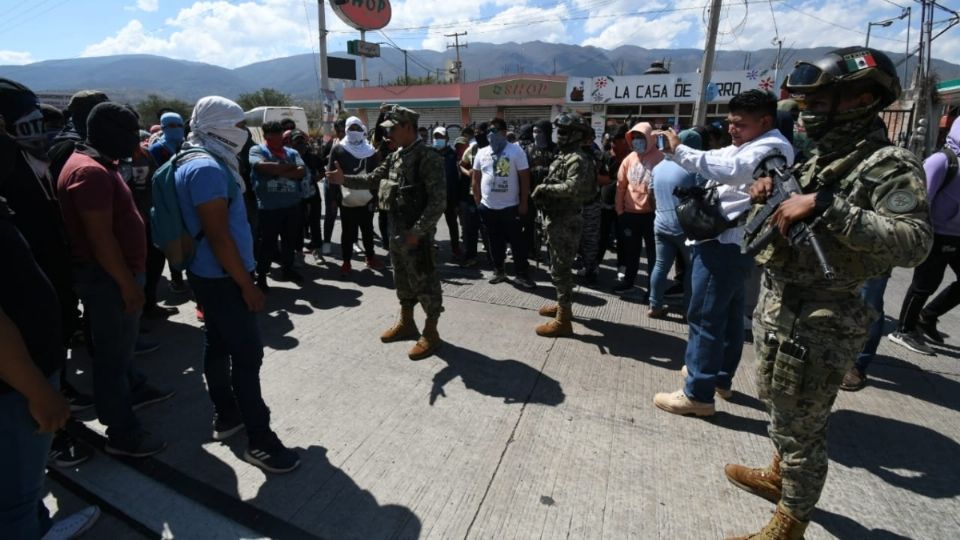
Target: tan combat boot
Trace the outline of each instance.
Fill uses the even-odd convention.
[[[442,342],[437,330],[438,318],[428,318],[425,323],[424,331],[416,343],[407,354],[411,360],[417,360],[425,358],[433,354]]]
[[[555,318],[557,314],[558,308],[558,304],[550,304],[542,306],[538,311],[538,315],[546,317]]]
[[[382,333],[381,338],[382,343],[389,343],[419,337],[420,334],[413,317],[414,307],[401,306],[401,311],[399,320],[392,326]]]
[[[556,318],[541,325],[536,328],[536,333],[541,336],[546,337],[558,337],[569,336],[573,334],[571,321],[572,317],[570,308],[558,304]]]
[[[781,498],[782,482],[780,471],[780,456],[775,453],[772,464],[766,468],[750,468],[736,464],[727,464],[724,469],[727,478],[734,485],[748,492],[759,496],[775,504],[779,503]]]
[[[727,538],[726,540],[802,540],[806,528],[809,522],[805,521],[801,521],[796,518],[785,508],[779,504],[774,515],[764,529],[754,535]]]

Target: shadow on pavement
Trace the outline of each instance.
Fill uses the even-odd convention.
[[[884,529],[868,529],[859,523],[847,517],[820,509],[816,509],[810,519],[819,524],[836,538],[851,538],[866,540],[909,540],[909,537],[903,536]]]
[[[960,444],[946,436],[929,428],[892,419],[849,410],[838,410],[832,414],[829,427],[830,456],[832,460],[851,468],[859,468],[867,470],[888,484],[930,498],[939,499],[960,496],[960,484],[957,480],[956,457],[960,455]]]
[[[435,355],[448,364],[433,377],[433,384],[429,399],[431,406],[435,403],[438,397],[446,397],[444,386],[457,377],[461,378],[465,386],[469,389],[491,397],[503,398],[504,403],[535,403],[552,406],[558,405],[564,401],[565,395],[559,382],[543,373],[537,369],[516,360],[497,360],[476,352],[445,342]]]
[[[892,391],[913,397],[920,400],[956,411],[960,410],[960,382],[952,378],[934,372],[918,369],[915,365],[895,357],[885,356],[878,356],[869,373],[869,385],[878,389]]]
[[[704,419],[708,422],[722,428],[763,436],[767,436],[767,432],[768,421],[734,415],[724,411],[717,411],[715,415]]]
[[[594,319],[575,319],[573,321],[601,335],[577,335],[573,338],[596,345],[602,354],[629,358],[667,369],[678,370],[682,367],[686,340],[674,335],[655,332],[641,327]]]

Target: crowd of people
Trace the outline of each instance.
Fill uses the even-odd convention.
[[[574,284],[598,287],[599,266],[615,250],[617,281],[603,285],[618,294],[639,294],[650,318],[679,317],[689,326],[680,390],[654,395],[654,406],[673,414],[707,416],[715,413],[715,398],[730,399],[745,339],[755,335],[760,396],[770,411],[774,459],[766,469],[727,465],[730,482],[779,505],[769,525],[754,538],[800,538],[826,479],[825,424],[838,389],[859,390],[882,335],[882,294],[893,266],[918,266],[891,341],[922,354],[934,354],[924,339],[943,343],[936,319],[960,303],[960,286],[955,282],[928,304],[948,265],[958,272],[956,216],[960,185],[955,183],[960,122],[951,129],[946,148],[923,162],[890,143],[877,113],[900,95],[899,82],[888,57],[873,49],[847,48],[798,66],[784,84],[795,99],[780,101],[764,91],[750,90],[731,98],[725,130],[713,125],[681,130],[644,121],[613,126],[597,144],[592,127],[575,112],[512,129],[499,117],[467,127],[451,142],[445,127],[420,127],[415,110],[386,105],[372,129],[354,115],[336,123],[332,138],[314,140],[291,121],[264,123],[257,143],[238,104],[217,95],[199,99],[188,119],[168,109],[152,120],[94,90],[77,92],[64,112],[41,105],[29,87],[0,78],[0,241],[7,256],[0,281],[0,403],[6,412],[0,429],[11,444],[0,502],[0,522],[13,538],[66,538],[90,526],[98,512],[90,509],[52,525],[41,497],[45,466],[76,466],[91,455],[67,428],[71,413],[93,407],[106,430],[106,453],[137,458],[158,454],[166,444],[143,427],[134,411],[169,399],[175,392],[152,383],[134,366],[134,355],[157,349],[140,334],[141,320],[169,318],[178,309],[158,304],[157,288],[167,264],[171,294],[192,292],[204,329],[203,372],[214,411],[211,437],[220,441],[246,431],[245,460],[273,474],[293,471],[300,459],[273,431],[259,382],[263,345],[257,319],[275,280],[303,284],[300,265],[333,257],[333,232],[339,214],[339,278],[351,279],[356,254],[373,271],[391,265],[400,309],[398,320],[381,335],[382,342],[413,340],[410,359],[426,358],[442,346],[439,323],[443,307],[435,235],[442,215],[449,230],[449,257],[463,268],[486,267],[491,285],[508,282],[533,290],[532,261],[548,265],[557,300],[538,311],[549,320],[534,330],[543,337],[573,336]],[[766,225],[781,232],[755,258],[744,253],[745,225],[775,189],[765,162],[773,154],[790,166],[804,190],[781,203]],[[67,376],[67,349],[85,346],[92,360],[92,396],[76,390]],[[838,275],[825,276],[811,248],[784,240],[798,223],[814,228]],[[418,303],[427,315],[422,332],[413,319]],[[793,139],[798,117],[806,133],[804,145]],[[390,256],[387,263],[376,255],[376,237]],[[636,288],[645,254],[646,288]]]

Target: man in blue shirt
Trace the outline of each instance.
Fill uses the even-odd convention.
[[[247,140],[242,107],[225,98],[211,95],[198,101],[191,118],[192,131],[183,148],[201,147],[211,154],[194,153],[179,161],[176,173],[176,189],[184,222],[190,234],[199,240],[194,258],[187,267],[189,280],[198,302],[205,307],[204,375],[215,412],[213,439],[226,439],[246,427],[250,443],[243,459],[270,472],[280,473],[292,470],[300,464],[297,454],[283,445],[269,426],[270,412],[262,398],[259,374],[263,356],[263,348],[255,313],[264,308],[264,294],[254,283],[252,273],[255,267],[252,238],[240,189],[242,182],[239,172],[237,155]]]
[[[283,145],[283,128],[279,122],[268,122],[263,125],[264,143],[250,148],[249,157],[252,174],[252,181],[259,211],[260,250],[257,265],[257,285],[266,293],[269,289],[266,279],[272,262],[278,255],[282,272],[281,277],[282,281],[302,282],[302,276],[293,269],[295,247],[301,226],[300,205],[303,192],[302,185],[306,176],[306,169],[298,152]],[[279,254],[277,252],[277,236],[281,238]]]

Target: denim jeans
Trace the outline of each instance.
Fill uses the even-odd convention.
[[[705,403],[713,403],[715,388],[729,389],[742,354],[744,335],[744,285],[754,259],[740,253],[740,246],[736,244],[724,244],[717,241],[709,241],[691,247],[691,293],[688,314],[689,334],[685,357],[685,362],[688,372],[684,392],[690,399]]]
[[[876,310],[880,315],[878,319],[871,324],[866,342],[855,363],[855,367],[865,374],[874,357],[883,333],[884,318],[883,314],[884,304],[884,295],[890,276],[883,276],[870,279],[866,282],[861,290],[861,296],[867,305]]]
[[[649,304],[651,308],[658,308],[664,306],[663,297],[667,284],[667,276],[677,257],[682,259],[686,267],[689,267],[690,257],[690,248],[685,245],[685,235],[672,235],[661,232],[655,232],[656,260],[651,276]],[[683,276],[684,297],[683,302],[684,313],[688,310],[691,291],[690,272],[685,272]]]
[[[198,303],[204,306],[204,374],[210,397],[218,417],[234,419],[240,416],[245,424],[251,444],[255,444],[271,433],[269,428],[270,412],[262,398],[260,376],[263,354],[263,347],[255,313],[249,311],[238,285],[230,278],[209,279],[199,277],[191,273],[188,277]]]
[[[482,204],[479,207],[480,218],[487,233],[490,245],[490,251],[495,269],[502,270],[505,263],[507,242],[512,248],[516,275],[526,275],[528,270],[527,247],[526,240],[523,234],[521,218],[518,212],[519,206],[513,206],[497,210],[489,208]]]
[[[124,301],[119,287],[112,277],[95,263],[82,263],[75,266],[74,272],[75,286],[84,307],[84,315],[87,319],[93,354],[93,390],[95,406],[100,422],[107,426],[107,434],[109,438],[130,436],[140,430],[140,424],[132,410],[132,396],[146,381],[146,377],[133,366],[134,349],[139,331],[140,311],[128,315],[124,310]],[[135,278],[142,287],[145,280],[142,274]]]
[[[37,434],[37,425],[30,414],[26,397],[15,391],[0,395],[0,482],[0,537],[12,540],[35,540],[43,536],[51,526],[49,513],[43,502],[45,470],[49,451],[53,438],[52,434]],[[58,387],[59,373],[49,377],[50,385]]]

